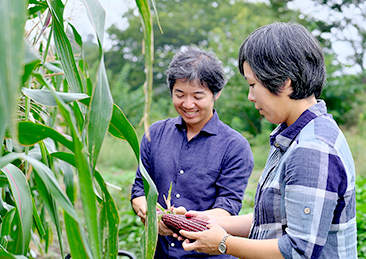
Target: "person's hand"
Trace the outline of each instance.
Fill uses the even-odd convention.
[[[141,197],[134,198],[132,201],[132,206],[137,215],[138,216],[139,216],[143,224],[145,225],[146,216],[147,204],[145,196],[139,196]]]
[[[226,233],[226,231],[217,224],[209,224],[208,226],[209,230],[198,232],[190,232],[182,230],[178,233],[186,238],[182,244],[184,250],[189,251],[194,250],[199,253],[204,253],[212,255],[216,255],[221,254],[218,249],[219,244]],[[193,243],[192,240],[196,240]]]
[[[162,220],[161,219],[158,223],[158,231],[160,235],[172,235],[176,238],[178,238],[178,234],[175,233],[164,224]],[[174,208],[173,211],[174,214],[182,214],[184,215],[187,211],[185,207],[181,206],[180,207]],[[182,237],[181,240],[183,239]]]
[[[176,208],[174,208],[173,211],[174,214],[186,214],[187,212],[186,208],[182,206]]]
[[[210,223],[215,223],[214,216],[211,215],[207,213],[203,212],[195,211],[191,210],[185,213],[186,218],[187,217],[195,217],[199,219],[204,220]],[[181,235],[176,233],[173,233],[173,237],[177,238],[180,241],[182,241],[186,238]]]
[[[161,219],[159,222],[158,220],[158,233],[161,235],[172,235],[175,233],[165,225]]]
[[[212,223],[214,223],[214,216],[211,215],[207,213],[203,212],[190,210],[186,214],[185,212],[186,217],[195,217],[206,221]]]

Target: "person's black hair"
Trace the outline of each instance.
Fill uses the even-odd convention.
[[[192,46],[186,48],[182,48],[177,54],[175,54],[166,72],[167,78],[167,83],[171,93],[177,79],[181,79],[189,81],[189,82],[196,81],[202,85],[210,89],[214,96],[215,96],[223,89],[227,82],[225,76],[221,61],[216,56],[214,53]]]
[[[277,94],[281,91],[283,85],[287,79],[291,79],[293,92],[288,96],[292,99],[302,99],[313,95],[317,98],[320,96],[325,82],[326,72],[323,52],[317,40],[304,26],[294,23],[282,23],[276,22],[271,24],[261,27],[252,32],[244,41],[241,46],[239,52],[239,60],[238,64],[240,73],[244,76],[243,63],[247,62],[258,80],[272,93]]]

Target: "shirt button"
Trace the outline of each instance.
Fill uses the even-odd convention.
[[[180,198],[180,194],[178,193],[174,196],[176,196],[176,198]]]
[[[184,171],[182,170],[179,171],[180,174],[184,174]]]
[[[274,146],[278,148],[280,146],[277,141],[276,143],[275,141]]]
[[[304,209],[304,213],[307,214],[309,214],[311,211],[309,207],[305,207]]]
[[[173,247],[175,246],[175,243],[171,243],[170,246]]]

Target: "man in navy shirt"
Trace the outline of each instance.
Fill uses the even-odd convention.
[[[173,104],[180,116],[159,121],[151,125],[149,129],[151,141],[144,134],[141,144],[141,160],[147,171],[154,182],[159,192],[158,203],[166,207],[163,195],[167,196],[171,182],[172,184],[172,196],[171,203],[176,208],[181,206],[185,210],[191,210],[204,211],[214,216],[237,215],[241,209],[244,192],[254,164],[253,156],[247,139],[221,121],[216,111],[213,107],[226,83],[223,69],[221,63],[213,53],[193,47],[188,47],[175,55],[167,71],[167,82],[170,89]],[[156,250],[155,258],[209,258],[213,257],[226,258],[234,258],[228,255],[212,256],[194,251],[187,252],[181,247],[181,242],[172,237],[172,232],[160,221],[158,244]],[[138,168],[132,190],[131,197],[133,209],[144,223],[146,213],[146,202],[142,177]]]

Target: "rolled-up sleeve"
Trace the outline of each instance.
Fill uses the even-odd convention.
[[[309,142],[299,146],[293,151],[291,156],[286,164],[285,183],[285,212],[287,216],[287,227],[285,230],[286,234],[281,237],[278,242],[280,250],[285,258],[319,258],[321,254],[330,232],[332,224],[337,224],[344,208],[344,200],[347,187],[347,176],[346,171],[342,162],[334,149],[323,142]]]

